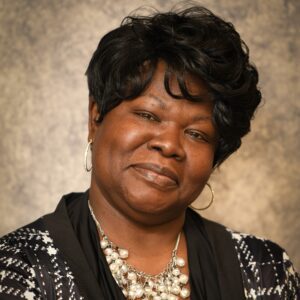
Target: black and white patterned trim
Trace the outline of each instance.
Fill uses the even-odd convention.
[[[29,300],[44,299],[54,299],[61,300],[65,299],[76,300],[82,299],[74,282],[74,277],[67,264],[58,255],[59,251],[54,245],[54,243],[48,231],[43,231],[30,227],[25,227],[17,230],[0,239],[0,299],[25,299]]]
[[[298,275],[294,269],[292,264],[287,254],[282,248],[270,241],[250,235],[231,231],[228,229],[234,242],[240,264],[241,272],[244,285],[244,290],[246,299],[268,299],[272,300],[281,299],[281,300],[286,299],[293,300],[300,299],[300,280]]]

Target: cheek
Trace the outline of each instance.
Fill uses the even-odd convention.
[[[143,145],[147,142],[148,136],[147,132],[139,127],[127,123],[127,125],[119,124],[119,126],[110,126],[105,128],[105,130],[101,130],[97,136],[96,140],[95,155],[95,159],[97,162],[98,167],[101,167],[99,164],[109,165],[110,168],[118,168],[126,166],[126,165],[134,153],[136,149]]]
[[[203,144],[202,146],[193,148],[190,148],[187,155],[188,159],[187,164],[187,168],[189,168],[193,174],[201,176],[202,173],[206,173],[206,172],[210,173],[213,167],[214,156],[215,148],[213,144]]]
[[[188,193],[194,196],[192,198],[196,197],[200,194],[202,190],[209,178],[213,170],[213,165],[214,153],[213,149],[207,148],[209,149],[201,149],[203,150],[196,153],[190,153],[190,155],[186,165],[183,186],[183,193]]]
[[[209,162],[201,162],[201,163],[190,165],[187,166],[187,171],[185,172],[189,175],[186,176],[187,184],[194,185],[196,186],[199,185],[205,184],[209,178],[212,171],[212,164]]]

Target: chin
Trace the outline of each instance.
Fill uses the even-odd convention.
[[[184,212],[186,207],[181,204],[174,202],[173,203],[169,201],[167,202],[163,199],[156,199],[152,197],[151,199],[142,198],[142,202],[140,199],[135,201],[132,199],[128,201],[128,206],[133,210],[135,214],[140,215],[142,219],[147,217],[152,218],[158,218],[158,220],[163,221],[167,219],[173,218],[179,215]]]

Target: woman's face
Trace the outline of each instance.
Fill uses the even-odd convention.
[[[158,66],[152,82],[149,87],[143,94],[134,100],[124,101],[106,115],[100,124],[93,122],[98,116],[95,102],[90,107],[90,125],[89,138],[93,138],[92,155],[92,174],[91,191],[119,212],[138,221],[150,223],[171,219],[183,214],[184,210],[200,194],[212,171],[216,139],[216,132],[212,120],[212,103],[208,101],[204,103],[196,103],[185,100],[178,100],[171,97],[165,90],[163,82],[165,71],[165,64],[161,61]],[[209,98],[207,90],[202,82],[188,75],[187,82],[190,91],[194,94],[200,94],[205,100]],[[176,80],[172,80],[170,86],[173,93],[180,93]]]

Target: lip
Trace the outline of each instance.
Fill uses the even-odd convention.
[[[138,171],[143,172],[147,172],[147,170],[152,172],[162,177],[163,178],[164,176],[166,180],[169,181],[169,185],[179,185],[179,179],[176,173],[169,168],[167,167],[156,164],[150,163],[138,163],[131,166],[134,168]],[[152,178],[147,178],[150,179]]]

